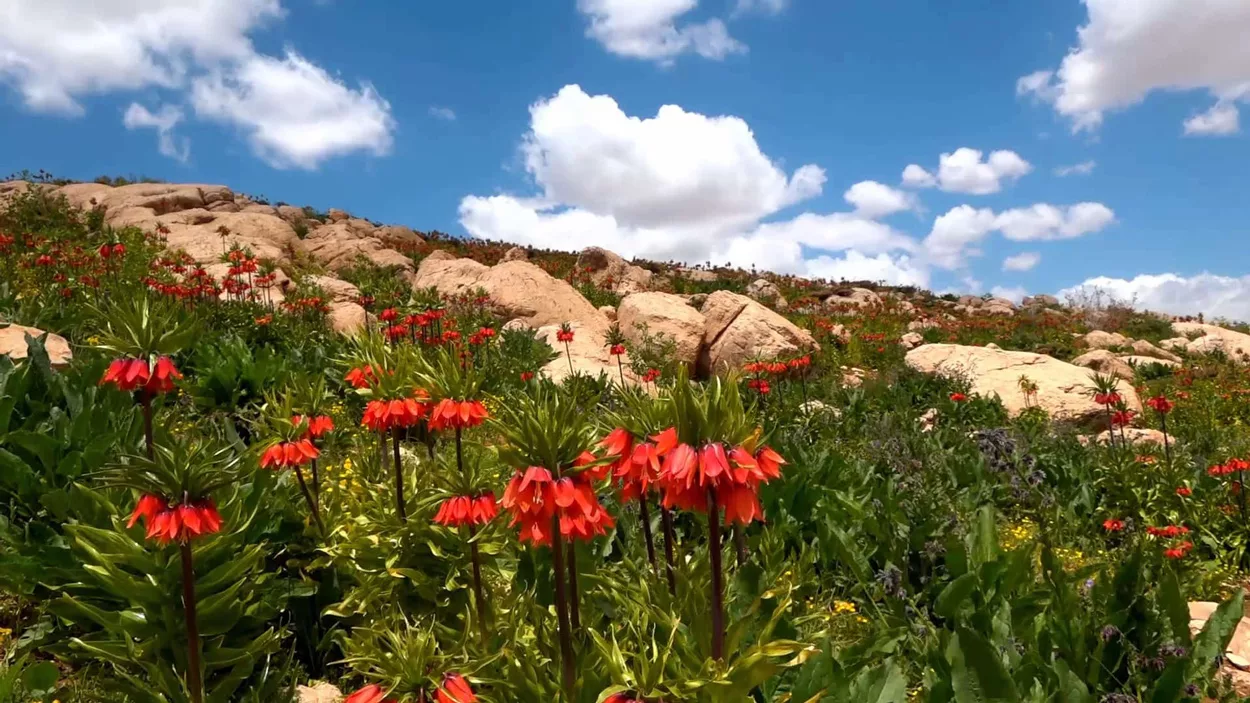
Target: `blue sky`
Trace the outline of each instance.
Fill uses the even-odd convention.
[[[573,249],[596,243],[630,255],[749,265],[803,275],[874,279],[970,292],[1053,293],[1089,282],[1158,309],[1250,318],[1248,158],[1250,145],[1239,126],[1239,109],[1250,97],[1250,7],[1242,0],[1056,0],[1041,2],[870,0],[551,0],[438,3],[326,0],[117,0],[104,9],[89,0],[11,0],[0,11],[0,122],[9,136],[0,157],[0,175],[28,167],[86,180],[101,174],[141,174],[179,182],[219,183],[273,200],[345,209],[376,221]]]

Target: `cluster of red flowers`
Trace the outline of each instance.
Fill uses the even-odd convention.
[[[640,700],[633,695],[628,693],[616,693],[603,700],[603,703],[641,703]]]
[[[322,416],[306,417],[299,415],[292,416],[292,422],[296,427],[307,423],[306,437],[310,439],[317,439],[334,430],[334,426],[333,419],[328,416]]]
[[[173,505],[163,497],[151,494],[147,494],[140,498],[127,523],[128,528],[134,527],[142,517],[145,522],[147,530],[146,535],[149,539],[155,539],[162,544],[167,544],[172,541],[184,542],[194,538],[219,532],[222,525],[222,519],[213,501],[207,498],[197,501]]]
[[[574,332],[572,329],[562,328],[557,330],[556,337],[558,342],[569,343],[574,340]]]
[[[319,450],[315,447],[310,439],[305,438],[295,441],[280,441],[268,447],[262,455],[260,462],[260,467],[273,469],[292,468],[305,464],[319,456]]]
[[[759,378],[752,378],[747,383],[747,387],[763,395],[768,395],[771,391],[771,386],[767,380]]]
[[[344,379],[356,389],[360,389],[369,388],[377,379],[377,374],[372,365],[364,365],[366,366],[350,369]]]
[[[1181,497],[1188,497],[1192,495],[1192,489],[1186,486],[1180,486],[1176,488],[1176,494]]]
[[[654,383],[660,378],[661,374],[660,370],[654,368],[650,368],[642,375],[642,383]]]
[[[517,471],[509,483],[500,504],[511,513],[510,527],[519,526],[519,540],[536,545],[550,545],[553,519],[558,517],[560,533],[564,538],[586,540],[606,533],[606,529],[615,525],[614,520],[599,502],[591,482],[596,477],[596,472],[588,471],[556,479],[548,469],[541,467],[530,467],[522,471]]]
[[[392,429],[410,427],[416,424],[425,417],[429,409],[423,397],[411,397],[402,399],[382,400],[372,400],[367,403],[362,420],[362,425],[375,432],[384,433]]]
[[[167,356],[158,357],[154,369],[146,359],[120,358],[112,362],[101,379],[100,385],[113,385],[125,392],[143,391],[150,395],[167,393],[173,390],[175,380],[181,379],[182,375]]]
[[[443,501],[433,520],[436,524],[452,527],[456,527],[487,524],[497,516],[498,510],[494,493],[489,491],[477,496],[454,496]]]
[[[438,688],[434,697],[434,703],[477,703],[478,700],[467,681],[459,673],[449,673],[444,676],[442,684]],[[395,703],[395,699],[387,698],[385,689],[376,684],[370,684],[352,694],[345,699],[343,703]]]
[[[1101,405],[1109,407],[1119,404],[1123,398],[1116,392],[1110,392],[1104,393],[1100,392],[1095,394],[1094,397],[1095,402]]]
[[[1146,529],[1147,534],[1155,537],[1164,538],[1174,538],[1179,536],[1188,534],[1190,531],[1188,527],[1181,525],[1169,525],[1164,527],[1158,527],[1148,526]]]
[[[968,401],[968,397],[966,394],[955,392],[950,394],[949,398],[952,402],[957,403],[962,403]]]
[[[1124,520],[1109,518],[1102,523],[1105,530],[1109,532],[1118,532],[1123,530],[1125,526]]]
[[[1160,414],[1169,414],[1174,407],[1174,403],[1162,395],[1149,398],[1146,402],[1146,405]]]
[[[624,344],[612,344],[609,348],[609,355],[616,356],[624,355],[626,350]]]
[[[120,258],[124,256],[126,251],[125,245],[121,243],[110,244],[106,243],[99,246],[98,253],[101,259],[108,260],[115,258]]]
[[[654,441],[637,441],[629,431],[623,428],[616,428],[599,443],[608,457],[618,457],[609,467],[612,477],[621,483],[621,499],[626,502],[641,499],[649,493],[651,486],[658,483],[661,464],[661,459],[657,445]]]
[[[1128,409],[1120,409],[1111,414],[1111,423],[1112,427],[1127,427],[1131,424],[1136,414],[1135,411]]]
[[[1180,559],[1187,555],[1194,545],[1191,541],[1186,540],[1164,551],[1164,556],[1170,559]]]
[[[1220,465],[1214,465],[1208,468],[1208,474],[1213,477],[1219,477],[1250,470],[1250,461],[1238,458],[1233,458],[1224,464]]]
[[[480,425],[489,417],[489,413],[483,404],[476,400],[463,400],[459,401],[449,398],[445,398],[437,403],[430,414],[429,424],[431,429],[438,431],[449,429],[466,429]]]

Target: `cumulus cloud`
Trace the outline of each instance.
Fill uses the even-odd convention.
[[[1235,134],[1240,131],[1239,120],[1239,109],[1233,102],[1219,101],[1209,109],[1188,119],[1183,124],[1184,134],[1194,136],[1223,136]]]
[[[709,59],[720,60],[731,54],[746,52],[746,46],[730,36],[725,23],[717,18],[698,23],[679,24],[679,19],[697,7],[699,0],[578,0],[578,8],[590,21],[586,34],[599,42],[611,53],[621,56],[670,63],[679,55],[692,52]],[[775,4],[775,0],[763,2],[766,6]]]
[[[990,209],[961,205],[936,218],[932,230],[922,243],[928,259],[933,265],[952,270],[965,267],[969,258],[980,255],[979,243],[992,233],[999,230],[1005,238],[1017,241],[1044,241],[1074,238],[1099,231],[1115,221],[1114,211],[1100,203],[1081,203],[1076,205],[1060,207],[1048,204],[1037,204],[1027,208],[1012,209],[996,214]]]
[[[383,154],[389,147],[394,126],[389,106],[367,85],[355,91],[291,50],[281,59],[256,52],[250,34],[285,14],[278,0],[7,0],[0,8],[0,82],[13,86],[30,110],[76,116],[85,113],[79,98],[90,95],[159,88],[187,94],[198,117],[225,121],[242,127],[258,153],[271,163],[311,168],[327,157],[360,150]],[[161,152],[173,156],[185,153],[185,142],[179,143],[162,126],[174,113],[134,114],[127,126],[157,128]]]
[[[1078,42],[1055,70],[1041,70],[1022,77],[1017,83],[1017,93],[1034,96],[1053,105],[1057,113],[1071,120],[1074,132],[1099,127],[1106,112],[1135,105],[1152,92],[1163,90],[1179,91],[1206,90],[1222,101],[1250,97],[1250,8],[1245,0],[1085,0],[1089,21],[1078,29]],[[1227,121],[1228,107],[1220,107],[1223,119]],[[1215,130],[1206,134],[1228,134]]]
[[[1134,301],[1138,308],[1180,315],[1195,315],[1201,312],[1210,317],[1222,317],[1235,320],[1250,321],[1250,276],[1232,277],[1205,272],[1197,275],[1187,277],[1172,273],[1138,275],[1131,279],[1104,277],[1091,278],[1078,285],[1060,291],[1059,296],[1079,295],[1083,291],[1102,290],[1120,299]]]
[[[1001,150],[990,153],[988,159],[983,159],[983,151],[962,147],[951,153],[941,153],[936,175],[916,164],[907,165],[902,176],[904,185],[923,188],[936,186],[948,192],[977,195],[983,195],[999,192],[1005,183],[1013,182],[1032,171],[1032,166],[1013,151]]]
[[[291,49],[282,59],[257,54],[250,57],[230,72],[219,72],[194,80],[190,100],[198,117],[235,125],[245,132],[255,153],[274,167],[315,169],[324,159],[360,150],[383,156],[390,151],[394,126],[389,104],[368,84],[352,89]]]
[[[778,14],[784,11],[789,5],[789,0],[737,0],[732,14],[737,15],[755,11],[762,12],[769,14]]]
[[[1002,271],[1007,271],[1022,272],[1032,270],[1041,260],[1041,254],[1034,252],[1024,252],[1019,254],[1006,257],[1003,262],[1002,267]]]
[[[920,248],[916,241],[874,218],[912,206],[912,195],[867,180],[853,186],[844,193],[855,212],[802,213],[785,220],[764,222],[784,209],[821,194],[826,174],[818,165],[804,165],[787,174],[760,149],[749,126],[738,117],[695,114],[675,105],[662,106],[652,118],[626,115],[609,95],[590,96],[577,86],[567,86],[558,93],[531,106],[531,128],[522,141],[521,152],[526,169],[540,192],[531,197],[504,194],[465,197],[460,204],[460,222],[472,236],[554,248],[576,249],[595,244],[628,256],[696,263],[708,261],[802,275],[910,282],[927,280],[927,269],[912,255]]]
[[[903,211],[916,209],[918,205],[917,199],[911,194],[874,181],[864,181],[855,184],[844,193],[844,199],[856,208],[856,214],[869,219],[875,219]]]
[[[1092,160],[1091,160],[1067,166],[1062,166],[1055,169],[1054,174],[1060,177],[1064,177],[1074,175],[1088,175],[1092,173],[1096,166],[1096,162]]]
[[[130,130],[147,128],[154,129],[158,136],[158,150],[163,155],[184,163],[190,158],[190,140],[186,138],[179,138],[173,134],[174,127],[184,119],[183,110],[171,105],[164,105],[154,114],[141,104],[131,103],[123,117],[123,125]]]
[[[1017,241],[1057,240],[1074,238],[1102,230],[1116,220],[1114,212],[1104,204],[1087,202],[1065,207],[1059,207],[1047,204],[1037,204],[1027,208],[1012,209],[1002,213],[997,217],[995,225],[1006,238]]]
[[[1024,287],[1020,286],[1004,287],[1006,286],[993,286],[990,291],[991,295],[998,298],[1003,298],[1018,304],[1022,302],[1023,298],[1027,296],[1028,292]]]

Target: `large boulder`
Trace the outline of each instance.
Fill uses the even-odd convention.
[[[27,336],[37,339],[46,334],[44,345],[53,368],[66,367],[72,361],[73,355],[66,339],[53,333],[47,333],[40,329],[13,324],[0,323],[0,356],[5,356],[16,362],[28,358],[29,350]]]
[[[501,262],[516,261],[528,261],[529,257],[526,249],[518,246],[513,246],[506,251],[502,257]]]
[[[382,267],[393,266],[407,274],[411,274],[415,267],[409,257],[385,245],[380,239],[370,236],[362,236],[361,231],[351,229],[350,220],[316,228],[309,233],[303,242],[309,253],[319,262],[336,271],[348,268],[356,264],[361,257],[373,264]]]
[[[627,340],[634,344],[640,343],[644,332],[653,336],[660,335],[673,341],[676,347],[676,359],[693,368],[697,363],[706,325],[706,318],[702,313],[690,306],[678,295],[659,292],[642,292],[625,296],[616,312],[618,322]]]
[[[863,288],[837,289],[823,301],[825,306],[837,309],[856,309],[882,305],[882,300],[874,291]]]
[[[1086,334],[1083,338],[1087,347],[1091,349],[1106,349],[1128,347],[1131,341],[1123,335],[1116,333],[1111,333],[1100,330],[1095,330]]]
[[[1035,296],[1027,296],[1023,298],[1022,305],[1025,307],[1053,307],[1059,305],[1059,300],[1053,296],[1044,294],[1040,294]]]
[[[727,291],[718,291],[709,295],[701,310],[706,320],[698,370],[704,374],[739,368],[752,359],[768,359],[792,356],[814,350],[819,350],[819,346],[809,332],[798,327],[780,315],[748,297]]]
[[[1105,375],[1112,375],[1132,382],[1135,376],[1135,370],[1128,362],[1120,358],[1110,351],[1103,349],[1095,349],[1078,356],[1070,362],[1074,365],[1087,368]]]
[[[1231,359],[1240,363],[1250,363],[1250,335],[1230,330],[1215,325],[1191,322],[1175,322],[1172,326],[1175,333],[1188,338],[1192,337],[1186,348],[1191,353],[1201,353],[1222,352]]]
[[[570,375],[570,367],[575,373],[596,376],[606,374],[611,381],[619,383],[622,371],[626,383],[633,384],[639,381],[630,369],[628,356],[611,356],[606,341],[606,330],[602,327],[574,322],[570,324],[575,337],[567,346],[556,338],[561,327],[558,323],[537,327],[536,336],[544,341],[558,354],[557,358],[545,365],[540,371],[558,383]]]
[[[592,282],[596,285],[604,287],[622,296],[651,289],[653,275],[650,271],[631,264],[615,253],[599,247],[588,247],[581,252],[576,263],[577,269],[588,273]]]
[[[297,703],[340,703],[343,699],[343,695],[338,688],[328,683],[322,682],[312,686],[301,685],[297,687],[297,694],[298,698]]]
[[[1105,420],[1105,409],[1092,399],[1090,370],[1043,355],[1027,352],[995,350],[990,348],[947,344],[927,344],[908,352],[905,358],[908,366],[923,372],[965,377],[970,381],[972,392],[986,397],[997,395],[1010,415],[1016,416],[1032,404],[1047,410],[1053,419],[1081,424],[1095,424]],[[1130,382],[1119,380],[1117,388],[1130,409],[1140,412],[1142,405]],[[1026,400],[1019,386],[1022,375],[1037,385],[1037,393]]]
[[[1160,348],[1146,340],[1136,340],[1130,345],[1135,355],[1149,357],[1153,357],[1179,363],[1181,359],[1178,355]]]
[[[780,310],[785,310],[787,306],[787,302],[776,284],[766,279],[760,278],[748,285],[745,292],[747,296],[759,302],[771,305]]]
[[[442,295],[457,295],[481,288],[486,292],[497,311],[505,317],[524,320],[532,329],[573,320],[584,326],[606,333],[609,320],[567,282],[554,278],[535,265],[524,261],[509,261],[490,267],[468,259],[451,259],[432,255],[423,260],[416,273],[413,285],[418,288],[435,287]]]

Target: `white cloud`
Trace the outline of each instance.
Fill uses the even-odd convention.
[[[939,166],[936,176],[919,165],[911,164],[903,171],[903,184],[914,187],[931,187],[937,185],[942,191],[976,195],[983,195],[999,192],[1005,182],[1013,182],[1031,171],[1032,166],[1013,151],[1001,150],[990,153],[988,159],[983,160],[983,151],[962,147],[951,153],[940,154]]]
[[[31,110],[80,115],[84,111],[78,100],[80,96],[155,86],[169,88],[180,86],[193,66],[246,57],[253,52],[248,33],[283,13],[277,0],[7,0],[0,7],[0,81],[12,83]]]
[[[531,106],[531,127],[521,146],[525,167],[541,193],[533,198],[504,195],[465,197],[460,204],[460,222],[472,236],[561,249],[599,245],[626,256],[697,263],[707,261],[808,276],[829,276],[915,282],[927,278],[927,270],[909,255],[920,248],[915,240],[872,218],[909,205],[912,196],[870,181],[854,185],[845,194],[858,211],[825,214],[803,213],[783,221],[760,223],[783,209],[822,193],[825,172],[816,165],[805,165],[787,175],[759,147],[747,123],[733,116],[710,117],[669,105],[647,119],[626,115],[610,96],[589,96],[576,86],[566,86],[557,95]]]
[[[763,12],[769,14],[778,14],[784,11],[789,5],[789,0],[737,0],[733,12],[735,16],[754,11]]]
[[[692,52],[709,59],[720,60],[731,54],[746,52],[746,46],[731,37],[723,21],[715,18],[699,23],[688,23],[678,27],[678,19],[696,8],[699,0],[578,0],[578,9],[591,20],[586,35],[598,41],[611,53],[626,57],[669,63],[683,53]]]
[[[1012,209],[1001,213],[994,224],[1006,238],[1017,241],[1054,240],[1074,238],[1099,231],[1115,221],[1114,211],[1102,204],[1086,202],[1066,207],[1059,207],[1047,204],[1037,204],[1027,208]]]
[[[1092,160],[1091,160],[1067,166],[1063,166],[1056,168],[1054,172],[1056,176],[1063,177],[1074,175],[1088,175],[1092,173],[1096,167],[1096,162]]]
[[[918,203],[914,195],[874,181],[863,181],[853,185],[844,194],[844,199],[856,208],[856,214],[869,219],[874,219],[917,208]]]
[[[1027,290],[1021,286],[1006,287],[1002,286],[993,286],[990,291],[991,295],[998,298],[1003,298],[1018,304],[1029,294]]]
[[[1206,111],[1187,119],[1183,125],[1185,135],[1210,136],[1225,136],[1235,134],[1240,131],[1238,107],[1233,102],[1219,101]]]
[[[945,269],[954,269],[962,267],[968,257],[978,255],[977,244],[995,229],[995,213],[989,209],[977,209],[967,205],[961,205],[936,218],[930,233],[924,240],[924,246],[931,263]]]
[[[390,150],[394,125],[389,104],[367,83],[354,90],[289,48],[283,59],[254,54],[229,72],[217,72],[193,81],[191,97],[197,116],[238,126],[245,132],[255,153],[274,167],[314,169],[327,158],[361,150],[384,156]]]
[[[937,186],[937,179],[924,168],[916,164],[910,164],[904,170],[902,176],[902,181],[905,186],[920,188],[929,188]]]
[[[449,121],[453,121],[457,119],[457,114],[450,108],[442,106],[431,106],[428,111],[429,115],[438,119]]]
[[[1041,260],[1041,254],[1034,252],[1024,252],[1019,254],[1006,257],[1003,262],[1002,267],[1002,271],[1009,271],[1022,272],[1032,270]]]
[[[394,125],[388,105],[368,84],[355,91],[290,49],[282,59],[257,53],[249,36],[266,23],[284,16],[279,0],[10,0],[0,3],[0,81],[13,85],[31,110],[83,115],[82,96],[160,88],[188,97],[197,116],[242,126],[257,153],[274,165],[311,168],[325,158],[361,150],[384,154],[389,148]],[[178,143],[164,125],[174,113],[145,114],[134,112],[127,128],[146,127],[158,129],[160,152],[177,158],[186,153],[185,142]]]
[[[156,129],[158,136],[158,150],[163,155],[184,163],[188,160],[190,153],[190,139],[176,137],[173,132],[174,127],[184,119],[183,111],[174,105],[164,105],[155,115],[142,105],[137,103],[131,103],[124,115],[123,124],[129,130],[145,128]]]
[[[969,258],[980,255],[979,243],[996,230],[1008,239],[1019,241],[1041,241],[1073,238],[1101,230],[1114,221],[1114,211],[1099,203],[1081,203],[1076,205],[1061,207],[1045,204],[1009,210],[996,214],[989,208],[978,209],[965,204],[956,207],[936,219],[930,233],[922,243],[929,262],[933,265],[952,270],[965,267]]]
[[[1099,127],[1106,111],[1126,108],[1142,101],[1150,93],[1161,90],[1185,91],[1204,89],[1223,101],[1247,97],[1250,80],[1250,4],[1244,0],[1085,0],[1089,22],[1078,29],[1078,46],[1070,51],[1056,71],[1038,71],[1018,80],[1017,93],[1034,95],[1053,104],[1058,113],[1071,120],[1075,131]]]
[[[1143,274],[1130,279],[1103,277],[1091,278],[1076,286],[1060,291],[1059,296],[1064,297],[1086,290],[1100,289],[1124,300],[1134,300],[1137,308],[1179,315],[1195,315],[1201,312],[1210,317],[1221,317],[1245,321],[1250,320],[1250,276],[1232,277],[1205,272],[1194,276],[1186,277],[1171,273],[1152,275]]]

